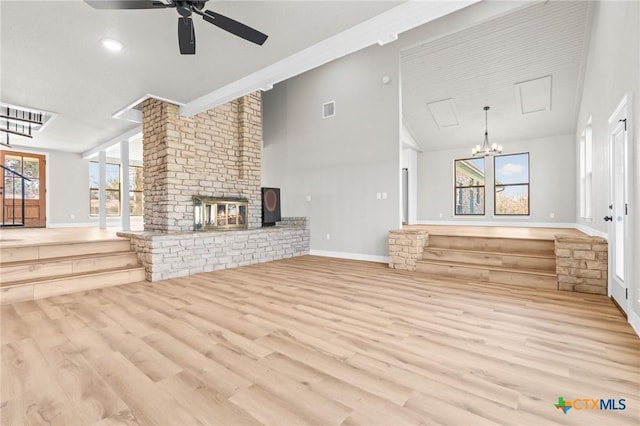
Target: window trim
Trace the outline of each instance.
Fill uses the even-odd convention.
[[[580,162],[579,167],[579,217],[586,222],[591,222],[593,217],[593,140],[592,117],[590,117],[581,135],[579,146],[579,158]]]
[[[454,216],[486,216],[486,158],[484,157],[480,158],[476,157],[468,157],[466,158],[454,159],[453,165],[453,169],[454,197],[453,202],[454,212]],[[456,162],[459,161],[475,160],[477,159],[482,159],[484,163],[484,167],[483,171],[484,175],[484,185],[478,185],[458,186],[456,178]],[[457,205],[458,189],[467,189],[470,188],[483,188],[484,194],[482,205],[482,213],[457,213]]]
[[[138,215],[139,214],[132,214],[130,211],[130,216],[133,217],[142,217],[144,214],[144,193],[143,189],[141,190],[136,190],[130,189],[129,193],[129,197],[131,198],[131,194],[134,193],[138,193],[142,194],[142,213]],[[143,182],[144,180],[144,170],[143,166],[135,165],[131,165],[130,163],[129,167],[129,171],[130,173],[130,169],[135,168],[141,169],[143,174]],[[131,208],[132,204],[130,199],[130,210]]]
[[[586,216],[586,199],[585,195],[586,191],[586,141],[585,137],[586,129],[582,133],[582,134],[579,140],[579,208],[579,217],[584,219]]]
[[[120,163],[107,162],[106,165],[113,165],[118,166],[118,189],[105,188],[105,192],[118,192],[118,214],[106,214],[107,217],[120,217],[122,213],[121,185],[121,171],[122,167]],[[89,217],[99,217],[99,213],[95,214],[91,213],[91,191],[98,191],[98,195],[100,188],[98,187],[93,187],[89,181]],[[89,165],[91,168],[91,163],[100,164],[99,162],[95,161],[90,161]],[[91,175],[91,170],[89,172]]]
[[[515,153],[496,155],[493,158],[493,198],[494,210],[493,212],[494,216],[512,216],[527,217],[531,216],[531,199],[530,195],[531,183],[531,171],[530,167],[531,161],[531,157],[530,152],[521,152]],[[497,175],[496,160],[499,157],[504,157],[522,155],[527,154],[527,182],[514,183],[508,184],[498,184],[496,179]],[[527,213],[498,213],[497,208],[497,199],[498,187],[521,186],[525,185],[527,186]]]

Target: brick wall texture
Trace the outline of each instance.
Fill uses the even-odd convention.
[[[181,117],[177,105],[150,98],[143,105],[144,232],[118,233],[129,238],[141,264],[145,267],[147,280],[155,281],[308,254],[310,242],[309,224],[307,218],[285,218],[277,227],[261,228],[261,93],[256,92],[192,117]],[[248,200],[248,230],[194,232],[194,209],[192,197],[198,195],[207,197],[244,198]]]
[[[146,279],[150,281],[156,281],[218,270],[243,266],[309,254],[310,233],[308,220],[304,218],[284,218],[279,226],[255,229],[231,231],[173,233],[150,232],[135,233],[118,233],[118,235],[130,238],[133,250],[137,252],[140,263],[145,267]]]
[[[395,269],[412,271],[416,271],[416,261],[422,259],[424,247],[428,245],[428,231],[406,230],[396,230],[390,231],[388,244],[389,248],[389,267]]]
[[[143,104],[143,147],[144,185],[144,231],[180,232],[193,230],[193,196],[198,195],[214,197],[245,197],[249,203],[249,228],[259,228],[261,224],[261,92],[256,92],[192,117],[180,117],[179,106],[155,99],[148,99]]]
[[[607,295],[608,268],[608,244],[604,238],[587,236],[581,237],[557,235],[555,240],[556,270],[558,281],[558,289],[564,290]]]

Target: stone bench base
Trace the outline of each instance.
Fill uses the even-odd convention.
[[[310,234],[308,218],[284,218],[278,226],[235,231],[189,232],[164,233],[158,232],[119,232],[119,236],[130,238],[132,246],[144,268],[147,281],[156,281],[223,269],[243,266],[310,254]]]

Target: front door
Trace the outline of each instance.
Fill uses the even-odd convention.
[[[609,221],[609,294],[626,314],[628,311],[628,277],[626,272],[629,258],[629,242],[630,233],[628,215],[628,193],[629,187],[628,152],[627,111],[626,98],[609,120],[610,186],[610,196],[609,215],[604,219]]]
[[[17,174],[3,169],[4,177],[1,184],[2,202],[2,226],[22,225],[24,205],[24,226],[31,227],[44,227],[46,223],[46,175],[45,170],[46,164],[44,155],[9,151],[2,150],[0,154],[0,163]],[[23,189],[23,180],[18,175],[25,176]]]

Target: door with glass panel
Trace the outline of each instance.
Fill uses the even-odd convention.
[[[629,180],[627,110],[626,97],[609,120],[610,179],[610,196],[609,215],[603,219],[609,222],[609,294],[626,314],[628,310],[628,274],[631,246],[630,235],[631,235],[628,206]]]
[[[22,225],[23,211],[24,207],[24,226],[31,227],[44,227],[46,223],[46,204],[45,157],[41,155],[3,150],[0,154],[0,161],[6,169],[2,169],[3,173],[2,186],[2,219],[3,225]]]

